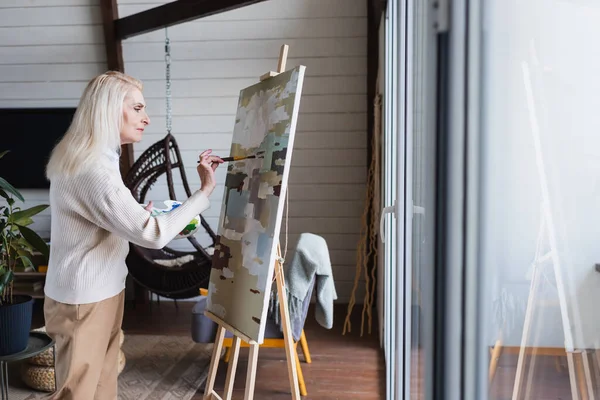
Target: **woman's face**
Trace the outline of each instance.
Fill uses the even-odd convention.
[[[144,97],[139,89],[133,87],[124,99],[123,108],[123,121],[120,134],[121,144],[138,143],[142,138],[145,127],[151,122],[146,112]]]

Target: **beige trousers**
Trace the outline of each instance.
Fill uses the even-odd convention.
[[[117,392],[119,337],[123,317],[124,301],[124,291],[117,296],[95,303],[75,305],[61,303],[45,297],[44,310],[46,331],[56,342],[55,370],[57,390],[47,398],[57,400],[117,400]]]

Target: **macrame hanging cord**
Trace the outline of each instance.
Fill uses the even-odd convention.
[[[380,218],[380,206],[381,186],[380,177],[381,173],[380,164],[380,144],[382,130],[381,111],[382,98],[381,94],[376,94],[374,101],[374,120],[372,142],[373,155],[368,171],[366,197],[361,222],[361,234],[357,249],[355,278],[342,333],[351,332],[351,317],[358,293],[358,287],[363,276],[365,290],[361,320],[361,327],[360,336],[364,336],[365,324],[371,335],[373,319],[372,315],[377,287],[378,241],[378,226]]]

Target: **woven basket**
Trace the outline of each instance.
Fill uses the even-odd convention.
[[[121,374],[126,364],[126,360],[125,355],[122,350],[119,351],[118,362],[118,374]]]
[[[21,377],[24,383],[31,388],[37,390],[47,392],[53,392],[55,389],[55,384],[54,367],[47,367],[32,365],[23,362],[22,366]]]
[[[34,366],[47,367],[54,367],[54,347],[52,347],[35,356],[28,359],[28,363]],[[118,364],[118,369],[119,375],[124,368],[126,361],[126,359],[124,354],[120,349],[119,353]],[[119,337],[119,348],[123,345],[125,338],[123,330],[121,330]],[[43,328],[36,329],[33,331],[45,332],[45,327],[41,327]]]
[[[37,366],[54,367],[54,348],[52,347],[43,352],[29,359],[28,360],[29,364]]]
[[[49,367],[54,366],[54,346],[53,346],[41,353],[28,359],[28,362],[33,365],[40,366],[44,366]],[[32,330],[35,332],[41,332],[46,333],[45,327],[41,327],[41,328]]]

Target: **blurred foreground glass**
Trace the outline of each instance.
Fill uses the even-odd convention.
[[[489,381],[489,399],[598,399],[600,332],[600,274],[594,267],[600,260],[600,53],[597,42],[600,37],[600,3],[589,0],[483,0],[482,75],[481,187],[479,260],[482,271],[480,287],[483,310],[482,347],[489,361],[488,370],[479,372]]]
[[[412,147],[412,169],[409,194],[412,207],[411,226],[409,259],[406,268],[411,270],[406,274],[410,279],[410,350],[407,361],[410,369],[410,400],[423,400],[432,398],[434,382],[433,375],[433,335],[435,239],[436,164],[435,63],[435,34],[432,19],[432,10],[426,1],[409,2],[410,9],[408,28],[412,30],[412,35],[408,35],[412,47],[409,74],[413,73],[410,94],[412,100],[407,127],[410,131],[411,142],[406,145]]]

